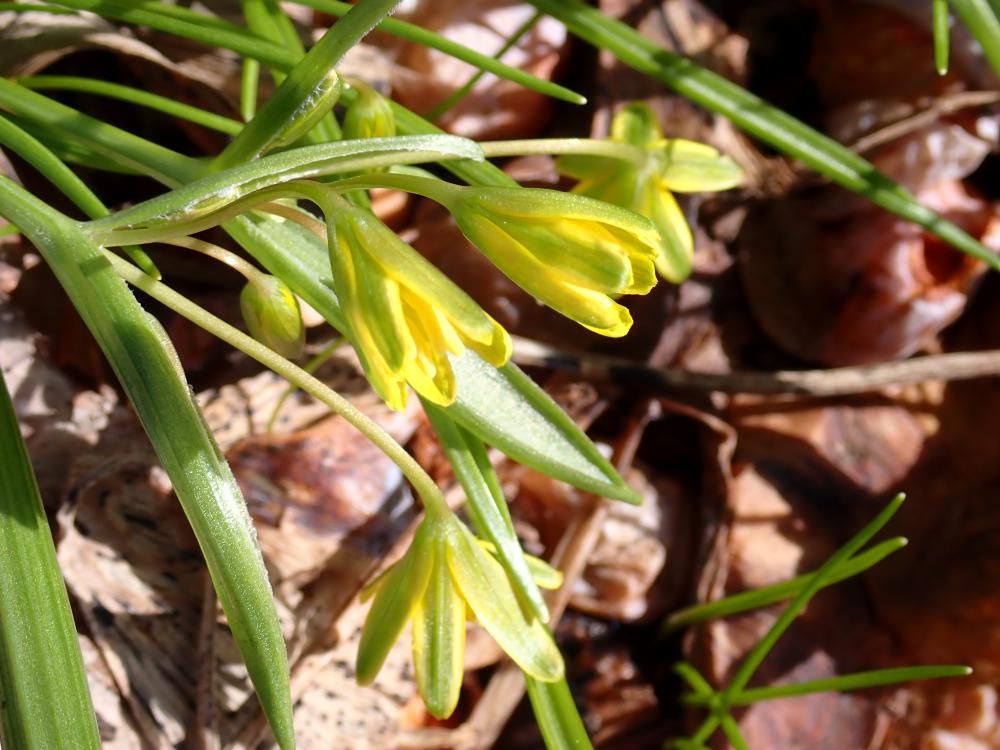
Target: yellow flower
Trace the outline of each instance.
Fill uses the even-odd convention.
[[[558,681],[565,671],[562,657],[545,625],[525,616],[502,566],[454,515],[429,512],[420,526],[406,555],[371,585],[366,593],[375,597],[361,634],[356,669],[358,683],[371,684],[407,622],[412,622],[413,659],[418,689],[432,715],[441,718],[451,715],[457,703],[462,680],[467,609],[525,673],[541,681]]]
[[[353,342],[372,385],[389,406],[401,411],[406,405],[406,383],[410,384],[420,395],[437,404],[448,405],[455,399],[455,381],[448,354],[460,354],[467,346],[496,367],[504,365],[512,354],[509,334],[458,287],[369,212],[337,198],[328,220],[328,238],[334,286]]]
[[[640,148],[646,153],[637,163],[589,155],[570,155],[557,159],[558,171],[580,180],[571,192],[605,201],[631,210],[652,220],[660,235],[655,266],[663,278],[679,283],[690,274],[693,252],[692,233],[673,193],[722,191],[739,185],[743,178],[742,170],[733,161],[710,146],[682,139],[665,139],[652,110],[643,103],[633,103],[623,108],[613,120],[611,140]]]
[[[463,233],[508,277],[543,303],[593,331],[608,336],[623,336],[633,324],[628,310],[614,301],[619,295],[648,293],[656,282],[654,266],[658,237],[652,223],[632,212],[596,200],[552,190],[494,187],[450,189],[444,198]]]

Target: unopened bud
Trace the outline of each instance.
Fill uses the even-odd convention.
[[[355,84],[358,94],[354,101],[348,106],[343,123],[344,138],[355,139],[390,137],[396,135],[395,118],[389,101],[371,87],[361,84]]]
[[[240,295],[240,307],[246,326],[253,337],[287,359],[294,359],[301,355],[305,341],[305,330],[298,301],[287,285],[279,279],[273,276],[262,274],[246,284]]]

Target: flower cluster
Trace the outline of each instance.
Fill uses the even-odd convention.
[[[412,650],[417,686],[431,714],[440,718],[450,716],[457,703],[462,682],[466,619],[471,614],[525,673],[541,681],[557,681],[564,675],[563,658],[544,624],[525,615],[504,570],[484,545],[451,513],[430,511],[422,522],[406,555],[371,585],[366,594],[375,597],[361,634],[356,667],[357,680],[363,685],[372,682],[407,623],[412,623]]]
[[[691,231],[673,193],[711,192],[729,189],[741,183],[743,175],[737,164],[708,145],[681,139],[665,139],[653,111],[646,104],[634,103],[623,108],[613,120],[611,140],[641,149],[642,158],[632,162],[590,155],[567,155],[557,159],[557,167],[561,173],[579,180],[573,192],[629,209],[652,220],[660,235],[656,264],[658,272],[669,281],[680,282],[690,274],[693,254],[693,239]]]

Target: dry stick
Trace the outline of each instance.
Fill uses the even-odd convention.
[[[686,389],[702,391],[819,397],[843,396],[864,393],[895,385],[904,385],[936,380],[952,381],[1000,376],[1000,350],[940,354],[874,365],[811,370],[792,370],[765,372],[700,373],[682,369],[650,367],[628,359],[594,354],[572,354],[529,339],[515,338],[514,360],[520,364],[537,365],[577,372],[585,376],[614,380],[640,381],[662,389]]]
[[[988,91],[968,91],[942,97],[936,100],[928,107],[889,124],[859,138],[849,145],[850,150],[860,153],[866,152],[930,125],[939,118],[968,108],[984,106],[1000,102],[1000,92]]]

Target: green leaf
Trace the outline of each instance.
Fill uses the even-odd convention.
[[[43,255],[108,359],[138,415],[172,483],[202,549],[221,604],[277,741],[284,749],[294,746],[287,657],[264,564],[245,502],[231,472],[200,415],[168,337],[156,320],[143,311],[126,285],[114,271],[102,249],[88,240],[79,223],[73,222],[5,178],[0,180],[0,213],[17,225]]]
[[[744,706],[763,701],[834,691],[845,692],[919,680],[969,676],[973,670],[967,666],[959,665],[927,665],[873,670],[800,683],[764,687],[745,690],[733,697],[730,706]]]
[[[952,6],[956,13],[980,44],[986,57],[993,69],[1000,75],[1000,21],[997,16],[997,10],[986,0],[950,0]]]
[[[221,172],[213,172],[185,185],[110,216],[90,223],[87,230],[102,244],[115,232],[115,241],[156,241],[164,231],[174,235],[196,232],[213,226],[246,210],[264,199],[256,194],[268,189],[284,188],[287,193],[294,193],[287,183],[339,172],[403,163],[416,163],[456,158],[471,159],[481,158],[481,151],[473,141],[453,136],[407,136],[361,141],[346,141],[308,146],[273,154]]]
[[[527,692],[547,750],[590,750],[592,745],[565,678],[554,682],[542,682],[526,676]]]
[[[54,750],[99,749],[100,740],[70,606],[59,568],[49,526],[6,385],[0,377],[0,743],[9,748],[42,748]]]
[[[708,110],[725,116],[742,129],[805,164],[842,187],[862,195],[881,207],[921,226],[961,251],[984,262],[994,269],[1000,268],[1000,259],[963,230],[922,205],[909,193],[876,169],[870,162],[735,84],[683,57],[667,51],[632,28],[577,0],[531,0],[532,5],[566,24],[572,33],[596,47],[608,51],[625,64],[655,79]],[[961,16],[963,7],[984,6],[986,0],[960,0],[952,4]],[[984,13],[976,10],[976,21],[991,26]]]
[[[451,358],[457,384],[456,401],[444,410],[467,430],[522,464],[587,491],[606,497],[636,504],[642,501],[640,496],[626,484],[594,445],[549,396],[512,363],[498,369],[487,364],[473,352],[467,350],[461,356]]]
[[[534,580],[526,558],[513,529],[502,490],[481,442],[453,422],[442,408],[422,399],[423,406],[458,480],[465,491],[469,512],[478,534],[492,543],[518,594],[542,622],[548,622],[549,616],[545,602]]]
[[[943,76],[948,72],[950,39],[950,22],[948,0],[932,0],[932,29],[934,46],[935,66],[938,74]]]
[[[664,623],[663,630],[666,632],[709,619],[724,617],[757,608],[768,606],[793,597],[809,583],[813,573],[807,573],[785,581],[739,593],[720,600],[683,608],[671,614]],[[907,540],[901,536],[881,543],[845,562],[825,584],[827,586],[857,575],[871,567],[907,544]]]

